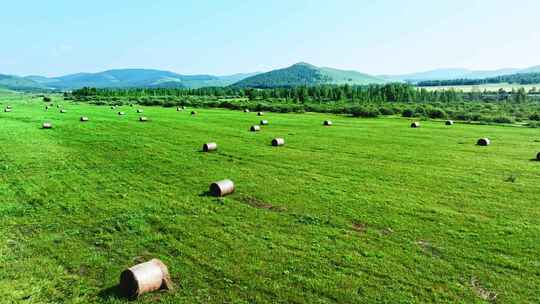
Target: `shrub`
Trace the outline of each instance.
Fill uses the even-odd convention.
[[[513,123],[513,120],[511,118],[503,116],[498,116],[500,117],[495,117],[493,120],[493,122],[498,123]]]
[[[402,117],[413,117],[415,115],[415,111],[411,109],[407,108],[408,109],[403,110],[402,115]]]

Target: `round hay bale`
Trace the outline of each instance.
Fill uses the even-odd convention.
[[[444,123],[448,126],[450,126],[454,125],[454,121],[452,120],[448,120]]]
[[[141,109],[137,109],[137,113],[143,113],[143,110]]]
[[[324,126],[332,126],[333,124],[333,122],[329,120],[325,120],[323,123]]]
[[[257,115],[260,116],[264,116],[264,113],[262,112],[258,112]]]
[[[251,111],[248,109],[244,109],[244,113],[248,113]]]
[[[46,122],[42,124],[42,128],[45,129],[52,129],[52,127],[53,127],[51,123],[47,122]]]
[[[411,124],[411,128],[419,128],[421,126],[420,123],[421,122],[414,122]]]
[[[276,138],[272,140],[272,146],[281,146],[285,144],[285,140],[282,138]]]
[[[491,142],[490,143],[490,139],[486,138],[482,138],[477,141],[477,145],[482,146],[489,146]]]
[[[222,197],[230,194],[234,192],[235,191],[235,187],[233,181],[226,179],[228,180],[224,180],[217,182],[211,184],[209,190],[212,196],[218,197]]]
[[[148,118],[143,116],[142,115],[139,119],[140,122],[147,122],[148,120]]]
[[[61,108],[60,113],[66,113],[68,112],[64,109],[62,109]]]
[[[252,125],[254,126],[251,126],[250,131],[253,132],[257,132],[261,130],[260,126],[256,125]]]
[[[13,110],[10,108],[6,108],[5,107],[4,112],[10,112]]]
[[[135,105],[131,104],[130,103],[130,107],[133,107]]]
[[[81,122],[85,122],[89,121],[89,118],[84,116],[81,116],[80,119]]]
[[[122,294],[128,298],[136,298],[146,293],[163,289],[172,290],[173,286],[167,266],[158,259],[153,259],[147,262],[136,265],[125,270],[121,273],[120,278],[119,288]]]
[[[212,142],[210,143],[205,143],[203,146],[203,151],[206,152],[216,151],[218,147],[217,143]]]
[[[58,104],[57,107],[58,108],[60,108],[62,106]]]
[[[261,120],[260,123],[260,125],[268,125],[269,124],[268,120]]]
[[[191,115],[197,115],[197,112],[195,111],[191,111]]]
[[[8,106],[7,104],[6,109],[12,109],[12,108],[9,104]]]
[[[119,114],[118,115],[122,116],[126,114],[125,113],[121,111],[117,113]]]
[[[49,108],[49,106],[45,106],[45,110],[48,110]]]
[[[183,109],[181,107],[177,107],[176,110],[177,111],[182,111]]]
[[[186,106],[182,106],[181,108],[184,109],[186,109]]]
[[[116,110],[116,106],[111,106],[110,108],[114,110],[115,108]]]

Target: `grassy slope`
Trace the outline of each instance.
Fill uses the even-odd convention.
[[[67,114],[43,110],[41,102],[0,100],[14,104],[13,113],[0,113],[0,193],[0,265],[0,294],[6,303],[121,303],[112,290],[123,268],[154,256],[166,261],[179,287],[174,293],[152,293],[139,301],[148,304],[159,298],[165,303],[221,303],[226,302],[339,303],[484,303],[479,294],[488,291],[498,293],[497,303],[531,303],[540,301],[539,243],[540,227],[539,187],[540,163],[530,160],[540,149],[539,130],[510,127],[459,125],[448,128],[437,122],[425,122],[421,129],[410,129],[405,119],[364,120],[333,116],[335,127],[323,128],[320,122],[329,116],[314,114],[266,114],[271,124],[258,134],[246,132],[250,125],[259,121],[255,114],[218,110],[201,110],[197,117],[165,108],[144,108],[150,123],[138,123],[134,108],[125,107],[126,116],[119,117],[106,107],[66,104]],[[222,200],[204,196],[210,182],[229,177],[237,183],[237,193]],[[198,152],[203,142],[217,140],[221,150],[211,155]],[[268,145],[273,136],[285,136],[288,145],[277,149]],[[476,138],[489,135],[494,144],[484,149],[474,145]],[[38,129],[45,119],[54,123],[54,130]],[[77,122],[80,115],[90,116],[91,121],[84,124]],[[517,175],[515,183],[504,181],[511,175]]]
[[[341,70],[330,68],[319,68],[322,74],[331,78],[333,84],[345,84],[358,85],[377,84],[381,84],[387,82],[383,79],[379,78],[366,74],[354,71],[349,71]]]

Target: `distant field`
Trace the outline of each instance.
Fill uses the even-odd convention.
[[[258,134],[247,132],[250,125],[260,122],[256,114],[214,109],[198,109],[197,117],[171,108],[143,107],[149,123],[140,123],[135,108],[124,106],[118,109],[63,102],[68,112],[61,115],[56,107],[44,112],[43,102],[20,95],[0,96],[0,103],[13,105],[13,113],[0,112],[0,194],[0,303],[125,303],[114,291],[121,271],[131,265],[154,257],[162,259],[169,267],[177,287],[173,292],[148,294],[139,303],[540,303],[540,163],[532,160],[540,148],[540,131],[528,128],[457,124],[449,128],[439,121],[425,121],[420,129],[409,129],[410,120],[396,118],[364,119],[318,114],[265,114],[270,123]],[[206,196],[209,183],[225,178],[234,179],[238,191],[222,200]],[[216,140],[220,151],[210,154],[199,152],[203,143]],[[286,145],[277,149],[269,144],[273,137],[285,137]],[[490,137],[492,145],[484,148],[474,145],[479,137]],[[44,120],[54,123],[52,131],[39,129]],[[334,120],[334,127],[322,127],[323,119]],[[78,122],[81,115],[91,118],[86,124]],[[116,111],[126,111],[125,117],[116,116]]]
[[[425,87],[421,87],[431,91],[436,90],[446,90],[450,89],[461,90],[465,92],[470,92],[474,90],[481,91],[487,90],[488,91],[497,91],[502,88],[508,91],[515,89],[523,88],[528,91],[533,88],[536,88],[540,90],[540,84],[525,85],[503,83],[501,84],[490,84],[474,86],[473,85],[465,86],[443,86]]]

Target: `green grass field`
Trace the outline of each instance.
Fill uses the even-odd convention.
[[[122,269],[152,258],[160,258],[168,265],[177,289],[173,291],[147,294],[137,301],[147,303],[540,303],[540,163],[532,160],[540,150],[540,130],[527,128],[457,124],[449,128],[439,121],[423,122],[421,129],[409,129],[410,121],[401,118],[365,119],[316,114],[265,114],[270,123],[259,133],[248,132],[249,126],[261,120],[256,114],[214,109],[198,109],[199,115],[192,117],[188,110],[179,113],[173,108],[144,107],[148,123],[140,123],[134,106],[119,109],[61,102],[69,112],[61,115],[56,107],[46,112],[42,101],[23,95],[3,95],[0,103],[13,105],[13,113],[0,113],[0,298],[0,303],[125,303],[115,290]],[[208,184],[226,177],[234,180],[237,188],[234,194],[222,199],[207,196]],[[220,151],[210,154],[200,153],[203,142],[217,141]],[[277,149],[269,144],[273,137],[285,137],[286,145]],[[479,137],[490,137],[492,145],[484,148],[475,145]],[[43,122],[52,121],[54,128],[46,131],[40,128]],[[334,127],[322,127],[323,119],[334,120]],[[78,122],[82,115],[90,117],[89,123]],[[115,113],[121,110],[127,113],[122,118]]]
[[[498,84],[494,84],[472,85],[468,85],[446,86],[442,86],[420,87],[430,91],[439,90],[448,90],[452,89],[465,92],[470,92],[474,91],[481,92],[485,91],[492,92],[498,92],[500,88],[508,92],[522,88],[528,91],[534,88],[540,89],[540,84],[523,85],[517,84],[503,83]]]

